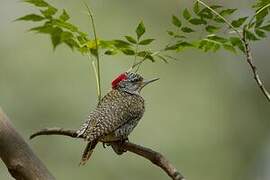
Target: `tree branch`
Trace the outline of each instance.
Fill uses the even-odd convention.
[[[127,142],[114,142],[114,145],[116,145],[121,149],[134,153],[145,158],[149,160],[154,164],[161,168],[174,180],[184,180],[184,178],[176,168],[161,154],[150,149],[133,143]],[[38,136],[43,135],[61,135],[68,136],[74,138],[83,138],[82,136],[77,137],[77,134],[75,130],[65,130],[61,128],[49,128],[47,129],[43,129],[31,135],[30,138],[31,139]]]
[[[20,135],[15,129],[11,123],[8,118],[0,108],[0,157],[5,164],[8,170],[13,177],[18,180],[56,180],[52,175],[39,159],[30,148]]]
[[[254,63],[253,60],[250,48],[250,46],[246,37],[245,28],[243,31],[243,35],[242,40],[245,47],[245,52],[246,60],[251,68],[253,73],[254,78],[257,84],[262,92],[265,96],[270,103],[270,94],[265,87],[262,81],[261,80],[257,70],[257,68]]]

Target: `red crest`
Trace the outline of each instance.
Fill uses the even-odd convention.
[[[126,80],[127,79],[127,75],[124,73],[121,74],[116,78],[112,81],[112,88],[115,89],[116,89],[120,81],[121,83],[122,80]]]

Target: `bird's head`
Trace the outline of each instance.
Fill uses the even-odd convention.
[[[112,88],[127,92],[133,94],[139,94],[142,88],[146,86],[146,85],[159,79],[160,78],[156,78],[149,80],[145,80],[141,75],[131,72],[126,72],[119,75],[119,76],[112,81]]]

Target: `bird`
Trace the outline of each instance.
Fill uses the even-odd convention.
[[[84,165],[89,159],[94,149],[99,142],[110,144],[115,152],[120,155],[125,152],[112,142],[121,142],[128,141],[128,137],[143,116],[145,109],[145,105],[143,97],[140,94],[141,90],[147,85],[159,79],[160,78],[154,78],[149,80],[145,80],[140,74],[132,72],[124,72],[119,75],[111,82],[112,88],[100,101],[95,109],[91,111],[86,120],[77,131],[77,136],[82,138],[87,141],[87,145],[84,150],[80,163],[80,165]]]

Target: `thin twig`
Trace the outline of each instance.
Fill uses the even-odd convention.
[[[98,104],[99,103],[101,99],[100,90],[101,92],[99,84],[100,82],[98,81],[99,77],[98,79],[98,73],[97,68],[95,64],[95,61],[92,61],[91,65],[92,63],[92,67],[94,71],[96,81],[97,87],[98,100]]]
[[[250,46],[247,40],[245,30],[243,32],[243,39],[242,39],[244,43],[245,49],[246,60],[251,68],[253,73],[254,78],[257,84],[262,92],[265,96],[270,103],[270,94],[264,86],[262,81],[261,80],[257,70],[257,68],[254,63],[253,60],[250,48]]]
[[[99,51],[99,47],[97,35],[96,30],[94,19],[93,13],[92,12],[89,7],[86,3],[83,4],[86,6],[91,22],[94,35],[96,50],[96,56],[95,56],[97,60],[97,78],[98,86],[97,84],[98,98],[98,102],[100,102],[102,96],[101,93],[101,83],[100,66],[100,62]]]
[[[138,50],[139,46],[138,42],[137,42],[135,50],[135,54],[133,64],[132,66],[134,66],[135,62],[136,64],[138,54]]]
[[[115,143],[114,141],[114,145],[118,145],[118,147],[124,151],[128,151],[136,154],[145,158],[149,160],[154,164],[161,168],[170,176],[172,180],[184,180],[184,178],[178,170],[161,154],[148,148],[129,142],[123,142]],[[49,128],[47,129],[43,129],[31,135],[30,138],[31,139],[38,136],[43,135],[61,135],[68,136],[74,138],[84,138],[81,136],[77,136],[77,134],[75,130],[67,130],[60,128]]]

